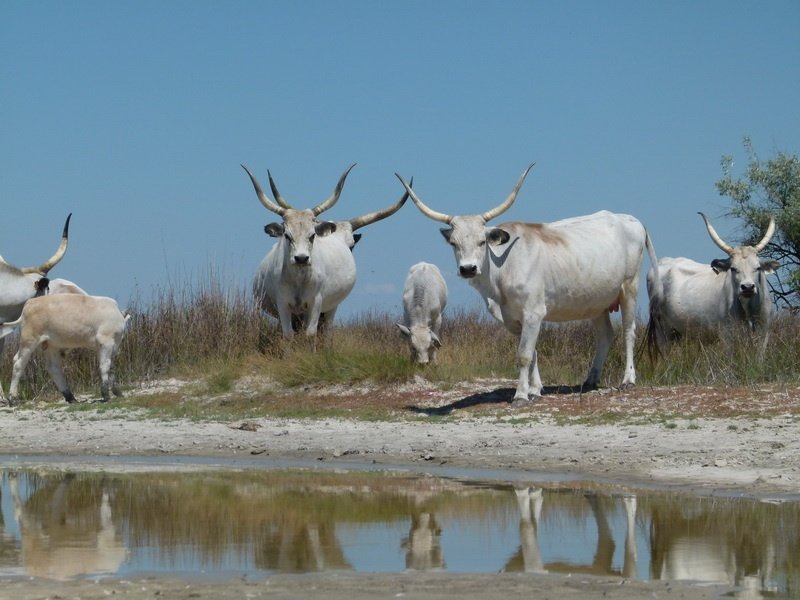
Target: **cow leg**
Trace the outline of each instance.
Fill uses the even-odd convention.
[[[8,403],[11,407],[18,403],[18,388],[21,377],[32,355],[38,344],[21,344],[17,352],[14,357],[11,382],[9,388]]]
[[[530,398],[541,396],[542,386],[538,376],[538,369],[536,351],[536,345],[541,326],[542,317],[538,315],[532,315],[525,318],[521,331],[517,354],[517,364],[519,371],[519,378],[517,388],[512,403],[515,407],[526,404]],[[532,373],[534,381],[532,386],[530,382]]]
[[[286,337],[291,337],[294,335],[293,322],[293,318],[286,301],[280,298],[277,299],[279,322],[282,330],[282,334]]]
[[[63,371],[63,363],[61,351],[53,348],[49,348],[44,352],[46,368],[57,388],[62,394],[68,403],[73,403],[77,401],[70,389]]]
[[[623,292],[620,304],[621,310],[625,359],[625,368],[623,380],[620,389],[627,389],[635,386],[636,380],[636,376],[634,364],[634,356],[636,336],[636,317],[635,313],[636,299],[636,290],[634,289],[631,294]]]
[[[5,395],[3,389],[1,381],[0,384],[0,406],[8,406],[8,401]],[[2,359],[3,351],[5,342],[5,338],[0,338],[0,359]]]
[[[604,312],[593,320],[593,324],[595,329],[595,336],[596,350],[593,362],[586,379],[582,385],[582,391],[593,390],[597,388],[600,380],[600,375],[610,347],[613,336],[613,329],[608,312]]]
[[[101,376],[101,390],[102,402],[108,402],[110,399],[109,391],[113,384],[112,369],[114,350],[114,346],[113,342],[103,342],[98,350],[98,356],[99,368]]]
[[[316,297],[313,305],[309,308],[308,319],[306,323],[305,336],[316,336],[320,320],[321,312],[321,297]],[[327,312],[329,319],[332,319],[335,310]]]

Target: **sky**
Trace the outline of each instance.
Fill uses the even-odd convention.
[[[800,1],[703,1],[394,1],[95,1],[5,0],[0,6],[0,254],[16,267],[39,265],[56,250],[66,214],[73,213],[68,254],[49,275],[73,280],[93,294],[114,296],[123,305],[168,291],[192,290],[213,278],[232,290],[248,290],[256,267],[274,242],[262,229],[278,218],[259,203],[241,164],[247,165],[266,186],[268,168],[285,198],[297,208],[313,207],[328,196],[345,168],[355,162],[339,202],[324,215],[332,220],[350,218],[394,203],[404,191],[393,173],[414,179],[415,190],[430,207],[451,214],[481,213],[503,201],[528,163],[537,162],[512,208],[496,221],[549,222],[605,209],[635,215],[649,229],[657,254],[709,261],[721,253],[708,237],[697,211],[706,212],[723,237],[735,243],[740,224],[725,216],[729,200],[716,192],[722,155],[734,155],[734,174],[742,175],[748,160],[741,141],[748,135],[762,160],[781,152],[800,154]],[[371,310],[400,314],[402,283],[410,266],[422,260],[439,265],[449,286],[449,307],[481,307],[477,292],[457,277],[454,256],[438,231],[442,225],[423,216],[410,201],[395,216],[360,230],[364,237],[355,248],[358,282],[337,313],[345,318]]]

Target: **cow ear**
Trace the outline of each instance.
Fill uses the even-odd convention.
[[[448,243],[451,243],[451,237],[453,230],[452,228],[441,228],[440,231],[443,236]]]
[[[282,237],[285,231],[283,223],[270,223],[264,227],[265,233],[271,237]]]
[[[411,333],[409,328],[403,324],[397,323],[396,324],[402,334],[410,337]]]
[[[359,242],[362,236],[362,234],[358,233],[354,234],[353,235],[353,241],[354,239],[353,246],[354,246]]]
[[[511,236],[504,230],[496,227],[489,230],[486,235],[486,238],[490,245],[496,246],[504,244],[508,242]]]
[[[336,231],[336,224],[332,222],[328,221],[324,221],[319,223],[315,225],[315,230],[316,234],[322,237],[326,236]]]
[[[764,259],[760,261],[761,271],[768,274],[772,273],[780,267],[780,263],[774,260],[768,259]]]
[[[724,272],[728,271],[730,269],[731,263],[730,259],[716,259],[711,262],[711,267],[715,273]]]

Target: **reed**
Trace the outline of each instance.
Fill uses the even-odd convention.
[[[209,393],[229,391],[241,376],[251,373],[266,375],[286,386],[318,384],[392,383],[412,380],[417,374],[443,385],[484,378],[516,378],[516,338],[484,311],[450,308],[445,312],[438,363],[421,368],[412,362],[406,345],[395,325],[401,315],[372,310],[338,321],[329,333],[312,340],[301,336],[284,340],[276,321],[262,314],[248,290],[224,283],[211,273],[204,281],[157,290],[149,303],[134,297],[126,306],[131,318],[116,363],[117,378],[123,386],[176,375],[205,381]],[[637,359],[638,384],[655,386],[692,385],[746,386],[767,382],[800,383],[800,317],[781,312],[772,324],[769,347],[763,360],[759,357],[757,338],[737,326],[721,335],[687,336],[672,345],[664,357],[651,362],[641,350]],[[537,346],[541,376],[545,385],[576,385],[584,379],[594,352],[594,334],[590,323],[580,322],[544,326]],[[72,351],[65,362],[66,374],[75,391],[94,393],[100,387],[94,351]],[[40,358],[33,358],[23,379],[22,396],[27,399],[57,394]],[[616,385],[621,381],[624,362],[621,337],[618,331],[603,373],[603,385]],[[10,336],[0,364],[0,378],[7,386],[16,345],[15,336]],[[639,323],[637,347],[643,348],[644,324]]]

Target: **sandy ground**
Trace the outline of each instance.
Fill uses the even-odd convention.
[[[136,417],[128,410],[71,412],[30,408],[0,409],[0,452],[16,464],[48,462],[46,458],[138,456],[186,456],[265,461],[272,459],[307,459],[343,467],[357,463],[421,467],[432,472],[456,468],[487,469],[495,473],[565,474],[614,482],[621,485],[689,488],[705,493],[725,493],[800,499],[800,389],[780,387],[741,390],[653,389],[624,394],[610,390],[587,395],[555,394],[529,407],[511,411],[503,397],[509,393],[494,381],[439,393],[423,382],[412,393],[423,400],[397,420],[373,422],[342,419],[300,420],[265,418],[234,422],[157,421]],[[451,597],[498,598],[515,593],[556,598],[670,598],[716,598],[735,591],[726,587],[673,582],[643,582],[604,578],[527,575],[400,574],[274,576],[263,582],[192,583],[152,579],[59,583],[36,580],[0,580],[0,598],[96,598],[120,595],[131,598],[261,598],[324,598],[398,597],[427,599]],[[622,411],[629,416],[604,425],[608,412]],[[658,412],[669,415],[669,419],[652,418]]]

